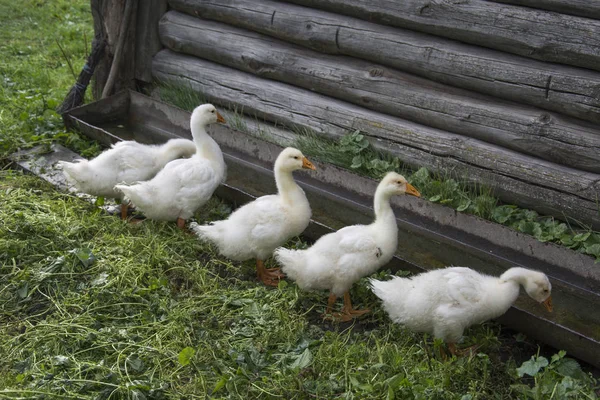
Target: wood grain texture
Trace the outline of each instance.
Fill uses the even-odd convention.
[[[578,16],[600,20],[600,3],[596,0],[490,0],[499,3],[504,3],[524,6],[558,12],[560,13]]]
[[[245,112],[274,123],[290,126],[308,127],[331,137],[339,137],[351,130],[359,129],[367,134],[378,148],[390,151],[410,166],[424,166],[434,170],[442,169],[453,172],[474,183],[482,184],[495,188],[497,194],[504,200],[560,217],[564,214],[600,226],[595,199],[600,188],[600,175],[576,170],[504,149],[478,140],[427,127],[360,107],[286,84],[265,79],[208,61],[162,49],[153,59],[153,76],[165,80],[177,80],[200,91],[212,102],[222,105],[235,106]]]
[[[93,87],[94,98],[99,99],[108,80],[111,67],[113,62],[119,35],[119,30],[126,3],[132,0],[100,0],[91,2],[92,11],[95,32],[103,32],[107,42],[103,58],[99,63],[94,72]],[[119,72],[115,78],[112,93],[131,88],[134,86],[135,61],[135,51],[136,17],[138,6],[137,0],[133,7],[131,18],[127,25],[126,34],[126,39],[122,51],[123,56],[120,61],[120,65]]]
[[[158,34],[158,22],[167,10],[167,0],[146,0],[139,3],[138,8],[136,28],[135,61],[135,78],[148,83],[152,82],[152,75],[151,66],[152,58],[162,47]]]
[[[297,4],[327,10],[360,18],[379,23],[433,34],[536,59],[600,70],[600,21],[506,4],[502,4],[480,0],[339,0],[287,0]]]
[[[250,0],[170,0],[170,6],[184,12],[258,32],[322,52],[332,54],[342,54],[375,62],[446,84],[521,103],[532,105],[600,124],[600,73],[578,68],[546,63],[411,31],[382,26],[351,18],[285,3],[264,0],[257,4]]]
[[[430,126],[479,139],[521,152],[576,168],[600,173],[600,131],[594,126],[586,126],[545,111],[508,102],[441,84],[364,61],[342,56],[326,55],[265,36],[217,22],[202,20],[171,10],[160,22],[160,37],[165,46],[174,50],[213,61],[264,77],[306,88],[381,112]]]

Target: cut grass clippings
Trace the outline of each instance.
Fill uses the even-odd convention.
[[[544,358],[522,334],[513,335],[492,322],[469,330],[464,345],[483,344],[479,355],[444,361],[439,356],[441,343],[404,330],[390,322],[362,280],[354,287],[352,295],[358,306],[371,307],[374,312],[354,324],[328,325],[319,316],[325,310],[326,293],[305,293],[285,281],[273,290],[257,283],[253,263],[233,263],[217,255],[214,250],[170,224],[147,221],[133,226],[100,212],[98,208],[70,194],[59,193],[38,178],[5,169],[0,172],[0,392],[0,398],[73,399],[258,398],[464,399],[545,398],[561,396],[594,399],[595,381],[562,353]],[[24,147],[60,142],[88,157],[97,154],[101,147],[77,134],[65,131],[54,110],[75,80],[68,64],[76,73],[83,64],[92,34],[89,1],[0,0],[0,162],[3,168],[10,165],[6,155]],[[195,216],[199,222],[224,218],[230,211],[229,206],[214,199]],[[290,246],[306,246],[298,238]],[[390,274],[382,270],[377,276],[384,279]]]
[[[332,325],[321,321],[320,315],[325,309],[326,293],[307,293],[284,281],[274,290],[256,282],[253,262],[233,263],[217,255],[211,247],[200,243],[195,237],[177,229],[175,224],[147,221],[140,224],[128,224],[69,194],[60,193],[38,179],[18,172],[0,171],[0,355],[0,397],[101,399],[116,398],[154,399],[171,398],[307,398],[498,399],[522,396],[531,386],[517,374],[520,361],[535,357],[522,367],[523,373],[539,374],[540,390],[569,381],[568,392],[593,399],[594,380],[577,366],[557,368],[564,362],[544,369],[533,345],[499,334],[498,324],[489,323],[469,330],[465,346],[476,342],[483,345],[479,355],[445,360],[438,355],[443,344],[407,331],[390,322],[362,280],[351,293],[357,304],[375,311],[353,324]],[[214,199],[195,216],[199,222],[224,218],[231,208]],[[289,245],[303,246],[296,238]],[[379,272],[378,277],[386,278],[389,272]]]

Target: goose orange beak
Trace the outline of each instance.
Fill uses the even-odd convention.
[[[548,312],[552,312],[553,310],[553,308],[551,296],[549,296],[546,300],[541,303],[544,305]]]
[[[412,195],[417,197],[421,197],[421,195],[419,191],[413,186],[411,184],[407,183],[406,185],[406,189],[405,193],[409,195]]]
[[[303,157],[302,162],[302,168],[305,169],[316,170],[315,166],[305,157]]]
[[[226,123],[226,122],[222,115],[217,111],[217,122],[222,123]]]

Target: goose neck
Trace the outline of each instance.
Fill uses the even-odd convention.
[[[391,194],[386,192],[382,190],[377,190],[375,194],[374,201],[374,209],[376,218],[376,222],[389,221],[391,220],[395,222],[395,217],[392,209],[390,204]]]
[[[297,184],[294,179],[291,171],[286,171],[276,168],[274,172],[275,172],[275,178],[279,196],[283,199],[283,201],[290,204],[293,203],[296,194],[299,192],[300,188]]]

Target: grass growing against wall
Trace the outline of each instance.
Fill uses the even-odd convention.
[[[470,185],[464,180],[456,179],[448,174],[429,171],[425,168],[412,170],[402,163],[401,159],[375,149],[360,131],[350,132],[339,140],[332,140],[307,129],[295,128],[296,139],[293,145],[301,150],[306,155],[352,170],[361,175],[379,179],[388,171],[395,171],[405,175],[410,182],[415,185],[427,200],[451,207],[459,211],[476,215],[480,217],[509,227],[523,233],[530,235],[543,242],[550,242],[561,245],[591,256],[600,262],[600,232],[595,232],[581,224],[563,222],[547,216],[541,216],[535,211],[508,204],[502,204],[490,188]],[[190,88],[176,83],[162,82],[157,85],[159,97],[164,101],[191,112],[197,105],[206,101],[202,94]],[[254,134],[244,122],[243,114],[238,109],[232,108],[231,127],[243,132]],[[268,135],[261,135],[264,139],[268,140]]]
[[[561,354],[550,365],[522,335],[516,340],[493,323],[469,329],[465,344],[482,343],[482,354],[444,361],[439,355],[440,344],[404,330],[390,322],[362,281],[353,288],[353,299],[360,306],[373,308],[374,312],[354,324],[331,325],[322,322],[319,315],[324,311],[327,293],[305,293],[286,281],[273,290],[256,282],[253,262],[233,263],[217,255],[211,247],[199,243],[195,237],[178,230],[174,224],[148,221],[136,225],[128,224],[71,195],[60,193],[36,178],[16,172],[0,171],[0,355],[0,398],[60,398],[75,399],[256,398],[465,399],[540,398],[536,392],[565,391],[578,398],[594,398],[595,381],[575,363]],[[213,200],[195,216],[200,222],[224,218],[230,211],[229,206]],[[305,246],[297,238],[288,245]]]

